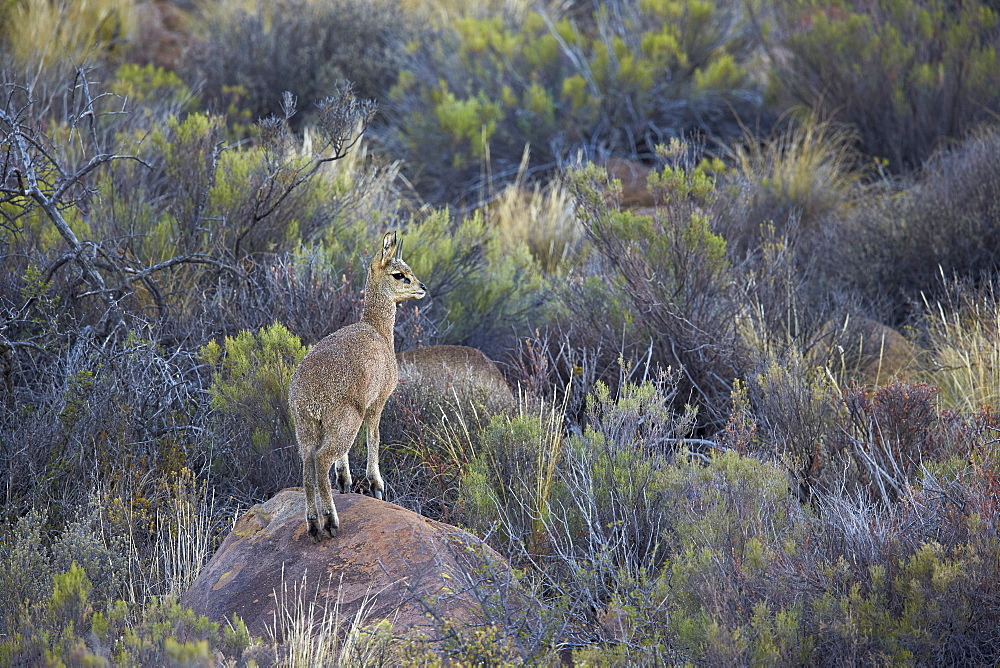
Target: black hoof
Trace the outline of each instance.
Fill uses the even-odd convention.
[[[323,511],[326,518],[323,528],[325,534],[329,537],[336,537],[337,533],[338,525],[335,521],[331,512],[329,511]]]

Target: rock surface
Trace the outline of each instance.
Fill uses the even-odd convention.
[[[809,347],[811,356],[825,355],[835,368],[838,363],[847,367],[865,385],[885,385],[914,371],[920,350],[896,330],[868,318],[854,316],[838,321],[826,321]]]
[[[434,388],[444,396],[449,396],[452,386],[464,391],[482,389],[493,399],[502,405],[513,405],[516,401],[498,366],[480,350],[472,347],[452,345],[431,345],[412,349],[396,354],[400,381],[404,383],[422,382]]]
[[[183,604],[219,623],[238,614],[255,636],[267,635],[275,626],[276,594],[289,600],[305,576],[306,601],[315,600],[349,621],[363,608],[362,617],[367,623],[388,619],[397,635],[421,632],[431,635],[434,627],[424,602],[442,618],[462,623],[477,623],[482,595],[505,595],[511,585],[510,567],[500,555],[463,530],[423,517],[398,506],[357,494],[334,495],[342,526],[337,537],[316,544],[309,539],[304,514],[304,493],[301,488],[288,488],[246,512],[181,600]]]

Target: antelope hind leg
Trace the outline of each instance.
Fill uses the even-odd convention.
[[[313,542],[318,542],[320,539],[320,525],[317,512],[317,502],[316,487],[317,483],[316,468],[316,460],[315,449],[310,452],[303,455],[303,475],[306,500],[306,517],[308,525],[308,533]]]
[[[349,490],[350,474],[346,466],[341,469],[341,463],[346,464],[349,449],[361,426],[361,416],[353,411],[342,411],[337,419],[324,422],[325,429],[323,435],[322,446],[317,454],[317,474],[319,482],[319,493],[322,511],[323,532],[330,537],[336,536],[339,520],[333,500],[330,477],[331,468],[337,465],[338,489],[345,492],[344,483]]]
[[[296,440],[298,444],[303,466],[303,485],[306,499],[305,506],[305,513],[308,526],[308,533],[314,542],[320,541],[320,525],[318,517],[317,492],[317,467],[316,454],[320,444],[320,431],[318,423],[303,415],[293,414]]]

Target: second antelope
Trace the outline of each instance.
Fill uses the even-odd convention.
[[[384,405],[398,383],[398,371],[393,339],[397,303],[407,300],[424,298],[426,289],[402,258],[396,232],[386,233],[368,268],[361,321],[342,328],[318,342],[295,369],[289,388],[289,402],[302,462],[309,536],[315,541],[336,535],[339,521],[333,500],[329,473],[335,463],[337,486],[341,493],[347,493],[353,485],[347,455],[363,422],[367,427],[367,474],[374,497],[382,499],[384,483],[379,470],[379,427]]]

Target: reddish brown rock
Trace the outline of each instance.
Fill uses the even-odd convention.
[[[867,385],[884,385],[914,372],[921,351],[896,330],[870,319],[855,316],[836,321],[826,321],[809,346],[811,358],[822,360],[835,371],[844,371],[849,378]]]
[[[255,506],[240,518],[230,534],[180,602],[216,622],[239,615],[254,635],[266,635],[275,618],[275,592],[281,592],[283,579],[288,592],[305,577],[309,601],[319,586],[317,601],[333,611],[339,595],[339,613],[342,619],[352,619],[363,605],[365,624],[388,618],[397,634],[433,631],[427,605],[441,618],[467,624],[479,622],[481,596],[506,592],[511,585],[510,567],[501,556],[473,536],[457,528],[428,519],[393,504],[356,494],[334,495],[342,526],[336,537],[314,544],[308,535],[304,514],[304,493],[301,488],[284,489],[267,502]]]
[[[619,158],[609,158],[605,165],[609,178],[619,180],[621,184],[621,207],[625,209],[650,208],[656,205],[655,199],[648,189],[648,178],[651,168],[637,161]]]
[[[472,347],[453,345],[431,345],[412,349],[396,354],[400,381],[405,384],[422,382],[441,393],[442,397],[449,397],[452,387],[465,391],[481,389],[499,404],[512,406],[516,401],[498,366],[480,350]]]

